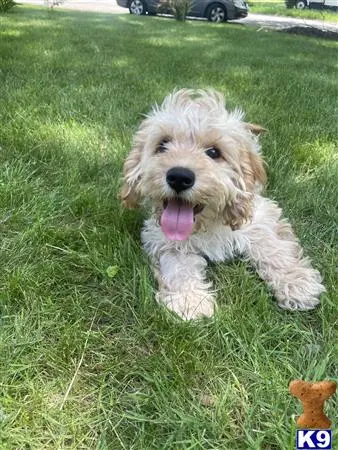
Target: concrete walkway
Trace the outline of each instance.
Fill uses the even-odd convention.
[[[307,19],[301,18],[303,19],[288,17],[272,16],[260,14],[251,14],[249,11],[248,17],[239,21],[245,24],[278,29],[288,28],[294,26],[312,27],[327,31],[334,31],[338,32],[338,23],[329,22],[325,21]]]
[[[312,27],[327,31],[334,31],[338,32],[338,24],[330,22],[324,21],[305,19],[301,19],[288,17],[272,16],[260,14],[253,14],[249,12],[249,14],[247,18],[230,22],[244,24],[248,25],[268,28],[279,29],[288,28],[294,26]],[[122,8],[117,5],[115,0],[64,0],[60,6],[54,7],[56,8],[83,11],[101,12],[115,14],[129,14],[128,8]],[[44,6],[44,0],[18,0],[19,3],[26,4],[32,4],[42,6]]]

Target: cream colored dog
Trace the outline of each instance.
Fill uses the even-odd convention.
[[[281,210],[274,202],[260,195],[266,178],[257,135],[265,130],[259,126],[243,122],[243,114],[238,110],[227,112],[222,94],[212,91],[201,91],[181,90],[168,95],[160,107],[156,106],[142,123],[135,137],[134,146],[127,158],[124,167],[124,183],[121,193],[123,204],[128,207],[136,207],[142,202],[152,208],[151,217],[145,222],[142,234],[143,245],[152,261],[159,287],[157,299],[186,320],[204,316],[212,316],[215,306],[215,295],[205,277],[207,259],[215,262],[228,261],[236,256],[252,262],[259,275],[272,289],[280,307],[292,310],[306,310],[314,308],[319,302],[319,296],[324,290],[319,272],[311,267],[310,261],[302,256],[302,250],[287,221],[281,218]]]

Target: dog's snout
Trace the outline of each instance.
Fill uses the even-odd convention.
[[[178,193],[182,191],[190,188],[194,185],[195,179],[195,175],[190,169],[182,167],[172,167],[167,173],[166,179],[169,186],[173,189]]]

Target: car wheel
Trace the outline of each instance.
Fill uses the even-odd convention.
[[[305,0],[297,0],[296,3],[296,8],[301,10],[306,8],[307,6],[307,1]]]
[[[141,0],[131,0],[130,4],[129,5],[129,10],[131,14],[138,15],[144,15],[146,12],[146,8],[145,3]]]
[[[216,23],[220,23],[226,21],[227,16],[225,7],[221,4],[212,4],[208,9],[207,17],[210,22]]]

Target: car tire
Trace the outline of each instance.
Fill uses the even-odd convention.
[[[218,3],[212,3],[208,8],[206,16],[209,21],[215,23],[219,23],[223,22],[227,20],[227,14],[226,9],[222,4]]]
[[[301,9],[305,9],[308,5],[306,0],[296,0],[295,7],[296,5],[296,9],[303,10]]]
[[[129,10],[131,14],[140,16],[141,15],[145,15],[147,10],[146,9],[146,5],[143,0],[131,0],[129,4]]]

